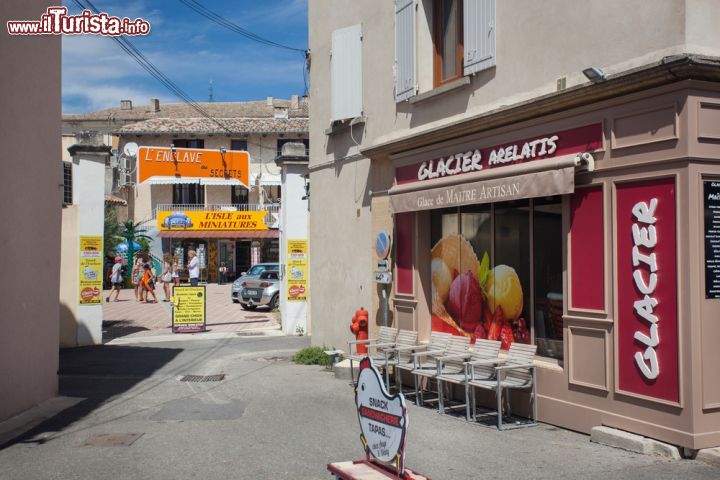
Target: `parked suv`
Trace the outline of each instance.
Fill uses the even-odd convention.
[[[243,287],[238,298],[243,309],[248,310],[253,310],[259,306],[266,306],[273,310],[278,306],[279,300],[280,279],[278,271],[268,270],[260,274],[259,278],[242,282]]]
[[[233,282],[231,290],[231,297],[234,303],[238,303],[240,292],[243,288],[242,284],[245,282],[258,279],[261,273],[271,270],[274,271],[279,271],[279,263],[260,263],[253,266],[246,272],[242,272],[240,276]]]

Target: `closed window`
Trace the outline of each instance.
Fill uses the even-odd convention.
[[[331,120],[336,121],[354,118],[362,115],[362,41],[361,25],[360,24],[332,31],[331,70]]]
[[[463,0],[434,0],[433,6],[434,32],[434,84],[438,86],[461,77],[463,73]]]
[[[248,151],[247,148],[247,140],[231,140],[231,148],[229,149],[236,151]]]
[[[185,148],[204,149],[204,139],[173,139],[172,144],[177,148]]]

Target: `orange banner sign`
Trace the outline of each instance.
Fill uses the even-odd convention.
[[[142,183],[153,177],[200,178],[214,178],[240,181],[243,185],[248,186],[249,182],[249,153],[244,151],[229,151],[178,148],[174,149],[162,147],[140,147],[137,155],[138,177],[138,183]]]

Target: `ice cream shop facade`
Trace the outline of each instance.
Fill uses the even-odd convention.
[[[394,232],[392,314],[394,327],[417,330],[422,340],[433,331],[500,340],[506,349],[514,342],[537,344],[539,420],[584,432],[600,424],[656,438],[681,447],[700,448],[720,445],[720,348],[720,202],[720,90],[715,85],[688,81],[599,100],[541,115],[530,115],[528,109],[542,110],[542,102],[512,109],[505,120],[491,113],[483,119],[456,123],[455,131],[433,132],[404,143],[372,147],[363,152],[387,174],[374,176],[371,211],[374,227],[391,226]]]

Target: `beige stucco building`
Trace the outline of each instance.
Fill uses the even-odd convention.
[[[0,33],[0,59],[3,65],[11,65],[0,78],[3,95],[0,128],[3,146],[2,159],[4,186],[0,195],[7,207],[0,213],[3,235],[4,264],[0,292],[3,308],[0,324],[3,332],[0,343],[0,430],[4,429],[3,421],[56,395],[57,391],[59,307],[58,303],[60,242],[61,176],[57,161],[60,144],[60,90],[61,44],[60,37],[10,36],[4,27]],[[2,4],[4,18],[22,20],[39,18],[52,3],[47,1],[10,0]]]
[[[149,235],[156,237],[151,252],[158,258],[169,252],[178,257],[180,268],[184,267],[188,250],[199,248],[205,252],[202,279],[214,282],[219,280],[219,267],[227,266],[226,279],[231,281],[254,264],[261,262],[278,262],[280,251],[279,215],[281,195],[281,169],[274,164],[285,142],[300,142],[308,146],[308,101],[293,95],[289,100],[269,97],[263,101],[220,103],[201,103],[199,107],[211,117],[202,116],[186,104],[161,104],[154,100],[144,120],[123,125],[112,132],[118,136],[119,166],[126,165],[126,171],[118,170],[116,192],[128,202],[128,215],[137,222],[146,222]],[[149,147],[169,147],[219,150],[248,151],[250,159],[247,188],[224,179],[154,178],[137,183],[137,159],[125,154],[127,144]],[[158,216],[163,212],[212,211],[268,211],[265,222],[270,228],[263,231],[228,230],[198,231],[158,231]]]
[[[382,321],[380,301],[383,286],[374,282],[376,234],[385,229],[392,233],[390,305],[392,326],[417,330],[423,340],[434,330],[487,339],[537,344],[539,420],[589,433],[593,426],[608,425],[694,449],[720,445],[720,384],[716,376],[720,274],[715,225],[720,153],[720,35],[710,19],[720,17],[720,4],[704,0],[586,2],[583,8],[570,1],[534,2],[482,0],[367,2],[309,1],[312,100],[310,173],[311,207],[323,213],[310,216],[312,343],[342,347],[351,338],[348,326],[356,308],[371,307],[371,333]]]

